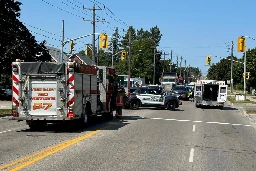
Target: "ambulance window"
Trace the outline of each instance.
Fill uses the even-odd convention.
[[[220,92],[221,93],[226,93],[226,87],[221,87]]]
[[[201,91],[201,86],[196,86],[196,91]]]

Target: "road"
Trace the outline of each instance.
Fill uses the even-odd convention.
[[[151,170],[196,171],[222,171],[226,170],[231,171],[256,171],[256,131],[253,123],[238,110],[228,107],[223,110],[215,109],[197,109],[192,102],[184,102],[179,111],[171,111],[151,109],[141,109],[136,111],[128,110],[124,110],[124,116],[122,121],[115,120],[107,122],[100,122],[82,130],[76,129],[70,129],[66,124],[65,128],[54,125],[49,126],[46,131],[38,132],[31,132],[23,122],[10,121],[5,119],[0,119],[0,168],[29,171],[34,170],[46,171],[53,170],[78,171],[105,170],[114,171],[127,170],[138,171]]]

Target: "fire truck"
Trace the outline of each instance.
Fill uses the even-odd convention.
[[[101,67],[99,68],[93,65],[89,65],[79,64],[71,60],[66,63],[44,62],[25,62],[18,59],[12,63],[12,89],[13,93],[12,100],[12,119],[20,121],[25,120],[31,129],[45,126],[49,123],[72,121],[78,121],[82,123],[88,123],[92,117],[100,115],[112,119],[113,115],[114,103],[111,103],[111,99],[114,92],[113,88],[115,84],[115,80],[110,78],[116,73],[114,69],[106,67]]]

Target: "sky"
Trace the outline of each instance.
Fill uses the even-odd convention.
[[[256,41],[250,38],[256,37],[255,10],[256,0],[160,0],[156,1],[150,0],[19,0],[22,2],[20,19],[27,27],[39,42],[43,40],[47,40],[47,45],[60,48],[61,44],[60,42],[62,33],[62,19],[65,23],[64,26],[65,40],[82,36],[87,35],[92,33],[92,23],[84,20],[92,20],[92,11],[83,9],[83,4],[85,8],[92,8],[94,1],[97,8],[101,8],[105,5],[108,9],[96,11],[97,18],[105,19],[106,22],[96,22],[96,33],[106,33],[111,35],[116,27],[127,30],[130,25],[137,29],[149,30],[151,27],[158,26],[163,36],[158,49],[170,54],[173,51],[173,59],[175,63],[177,56],[183,58],[182,66],[184,66],[184,60],[186,60],[186,64],[194,67],[198,67],[202,70],[203,74],[207,74],[208,66],[205,66],[205,59],[207,55],[211,55],[213,63],[217,63],[222,58],[227,57],[230,53],[231,42],[234,41],[234,56],[241,57],[243,53],[237,52],[237,38],[242,35],[252,37],[247,39],[247,48],[252,48],[256,47]],[[92,37],[90,36],[76,41],[75,50],[77,52],[85,49],[85,44],[92,42]],[[65,50],[69,51],[69,44],[65,44]],[[121,35],[126,34],[122,31],[119,31]],[[165,56],[170,59],[170,55]]]

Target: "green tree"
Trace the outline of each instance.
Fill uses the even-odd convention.
[[[46,41],[40,42],[42,43],[37,43],[34,36],[32,36],[28,29],[18,19],[20,16],[20,6],[22,3],[18,1],[8,0],[0,0],[0,36],[1,34],[0,41],[0,73],[4,75],[9,75],[11,72],[11,62],[18,58],[29,62],[36,61],[50,61],[51,57],[48,52],[45,46]]]
[[[142,28],[136,31],[132,26],[130,26],[127,31],[122,40],[121,41],[121,48],[123,48],[127,53],[128,51],[129,39],[129,32],[131,35],[131,77],[144,77],[152,83],[154,66],[153,67],[154,61],[154,49],[158,49],[157,48],[160,42],[162,35],[159,28],[156,26],[149,29],[151,30],[143,30]],[[155,77],[156,83],[157,83],[160,77],[161,73],[163,69],[162,67],[161,58],[162,52],[158,50],[157,50],[155,55],[156,59],[155,63],[156,65],[156,79]],[[126,61],[120,61],[116,66],[117,71],[118,69],[118,74],[128,74],[128,56]]]

